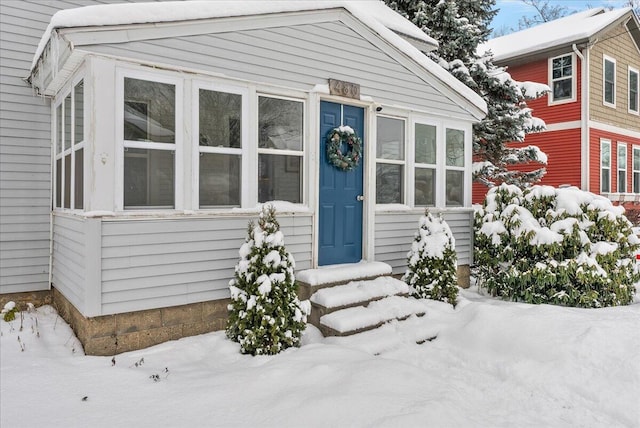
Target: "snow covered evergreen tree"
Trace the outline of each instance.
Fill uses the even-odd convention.
[[[418,298],[425,298],[447,302],[455,306],[457,299],[458,289],[456,276],[457,266],[457,258],[455,250],[455,241],[449,226],[442,217],[435,217],[426,209],[425,215],[420,218],[419,228],[415,235],[411,249],[407,255],[408,268],[403,277],[404,281],[414,289],[412,295]]]
[[[263,207],[257,225],[250,221],[246,240],[239,250],[240,259],[235,268],[235,276],[229,283],[232,302],[229,306],[229,316],[226,331],[227,337],[241,344],[241,352],[256,355],[275,354],[289,347],[299,346],[301,336],[306,326],[306,318],[310,309],[309,301],[300,302],[297,296],[294,274],[295,263],[291,254],[286,251],[283,234],[275,217],[275,208],[270,205]]]
[[[439,42],[439,48],[427,55],[487,101],[488,111],[486,118],[474,126],[473,141],[474,165],[474,180],[491,187],[500,183],[514,184],[525,187],[539,180],[547,172],[543,166],[531,171],[519,171],[516,166],[531,163],[546,164],[546,157],[536,146],[516,147],[507,147],[508,142],[523,142],[526,134],[543,130],[545,126],[543,121],[532,116],[531,111],[526,105],[526,101],[541,96],[548,90],[548,86],[513,80],[505,68],[494,66],[492,54],[477,55],[478,46],[487,40],[491,30],[489,26],[496,13],[494,0],[384,0],[389,5]]]

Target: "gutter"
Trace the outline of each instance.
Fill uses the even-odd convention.
[[[589,136],[589,128],[588,124],[589,118],[589,108],[590,104],[589,95],[589,90],[590,82],[588,61],[589,63],[589,46],[587,43],[584,48],[584,54],[580,52],[575,43],[572,46],[573,52],[581,59],[581,71],[582,79],[581,86],[581,175],[581,179],[580,188],[586,191],[590,191],[589,169],[590,163]]]

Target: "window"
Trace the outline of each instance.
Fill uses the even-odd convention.
[[[609,140],[601,139],[601,151],[600,164],[601,178],[600,189],[601,193],[607,193],[611,192],[611,185],[610,181],[611,169],[611,141]]]
[[[446,129],[445,156],[445,162],[446,172],[445,176],[446,202],[446,206],[463,206],[464,202],[464,176],[465,156],[464,143],[465,135],[464,131],[455,129]]]
[[[617,150],[617,168],[618,174],[617,187],[619,193],[626,193],[626,182],[627,160],[627,150],[626,144],[618,143]]]
[[[55,176],[54,189],[54,208],[83,209],[84,205],[83,195],[84,135],[84,86],[82,80],[72,87],[55,109],[55,159],[54,172]]]
[[[404,178],[405,156],[405,121],[400,119],[378,116],[377,121],[376,172],[376,203],[381,204],[400,203],[404,203]]]
[[[549,59],[549,76],[550,86],[552,90],[549,100],[550,103],[569,102],[576,100],[576,82],[574,69],[575,57],[573,53]]]
[[[414,206],[434,206],[436,202],[436,179],[437,149],[437,127],[432,125],[416,123],[414,128],[415,134],[415,172],[414,183],[415,185]]]
[[[629,67],[628,74],[629,100],[628,109],[630,113],[640,114],[640,100],[639,95],[640,91],[639,74],[639,70]]]
[[[167,83],[124,77],[123,127],[124,151],[124,209],[159,208],[174,208],[175,202],[176,104],[176,85]]]
[[[604,56],[603,59],[603,100],[604,104],[615,108],[615,94],[616,68],[616,64],[614,59]]]
[[[258,198],[259,202],[278,200],[301,203],[303,198],[303,166],[304,152],[303,129],[304,107],[303,102],[297,100],[259,96],[258,101]]]
[[[216,207],[232,207],[241,205],[241,186],[243,135],[243,95],[239,92],[232,93],[200,88],[198,92],[198,114],[199,186],[199,208]]]
[[[640,193],[640,146],[633,146],[633,193]]]

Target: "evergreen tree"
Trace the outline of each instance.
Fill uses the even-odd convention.
[[[533,162],[546,163],[546,158],[536,146],[518,147],[507,147],[508,142],[523,142],[526,134],[543,130],[544,122],[531,116],[531,111],[526,105],[526,100],[538,98],[549,88],[544,85],[535,85],[528,82],[521,83],[513,80],[505,68],[494,66],[491,52],[480,57],[477,52],[479,44],[486,42],[491,31],[490,24],[496,13],[494,0],[385,0],[389,6],[407,18],[439,42],[439,48],[427,55],[481,96],[487,103],[488,115],[473,128],[474,180],[491,187],[502,182],[525,187],[539,180],[547,170],[543,167],[528,172],[516,170],[517,165]]]
[[[418,298],[425,298],[447,302],[455,306],[457,298],[458,290],[456,277],[457,263],[454,238],[448,224],[440,217],[434,217],[427,209],[419,221],[419,228],[415,235],[411,249],[407,255],[407,262],[408,268],[402,279],[413,288],[412,295]]]
[[[269,205],[264,207],[259,217],[258,224],[249,223],[247,239],[239,251],[240,259],[235,268],[235,276],[229,283],[232,302],[229,306],[229,316],[226,331],[227,337],[241,344],[241,352],[254,355],[275,354],[289,347],[299,346],[301,335],[306,326],[306,320],[310,307],[308,301],[300,302],[297,296],[294,274],[295,263],[291,254],[285,250],[284,237],[275,216],[275,208]]]

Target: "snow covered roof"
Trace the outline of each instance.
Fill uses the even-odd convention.
[[[586,41],[607,27],[628,15],[633,18],[632,8],[624,8],[608,11],[601,7],[591,9],[504,36],[492,39],[480,46],[478,50],[481,54],[491,49],[496,61],[504,60],[532,54],[575,43]]]
[[[32,73],[49,40],[54,29],[63,28],[127,25],[135,24],[160,23],[269,14],[303,12],[343,8],[365,25],[467,100],[482,112],[486,113],[486,103],[481,97],[424,55],[419,48],[437,47],[437,41],[427,35],[412,23],[388,7],[380,0],[327,0],[319,1],[297,0],[267,1],[254,0],[232,1],[227,0],[221,1],[191,0],[144,3],[130,3],[99,5],[63,10],[54,14],[37,48],[31,68]]]

